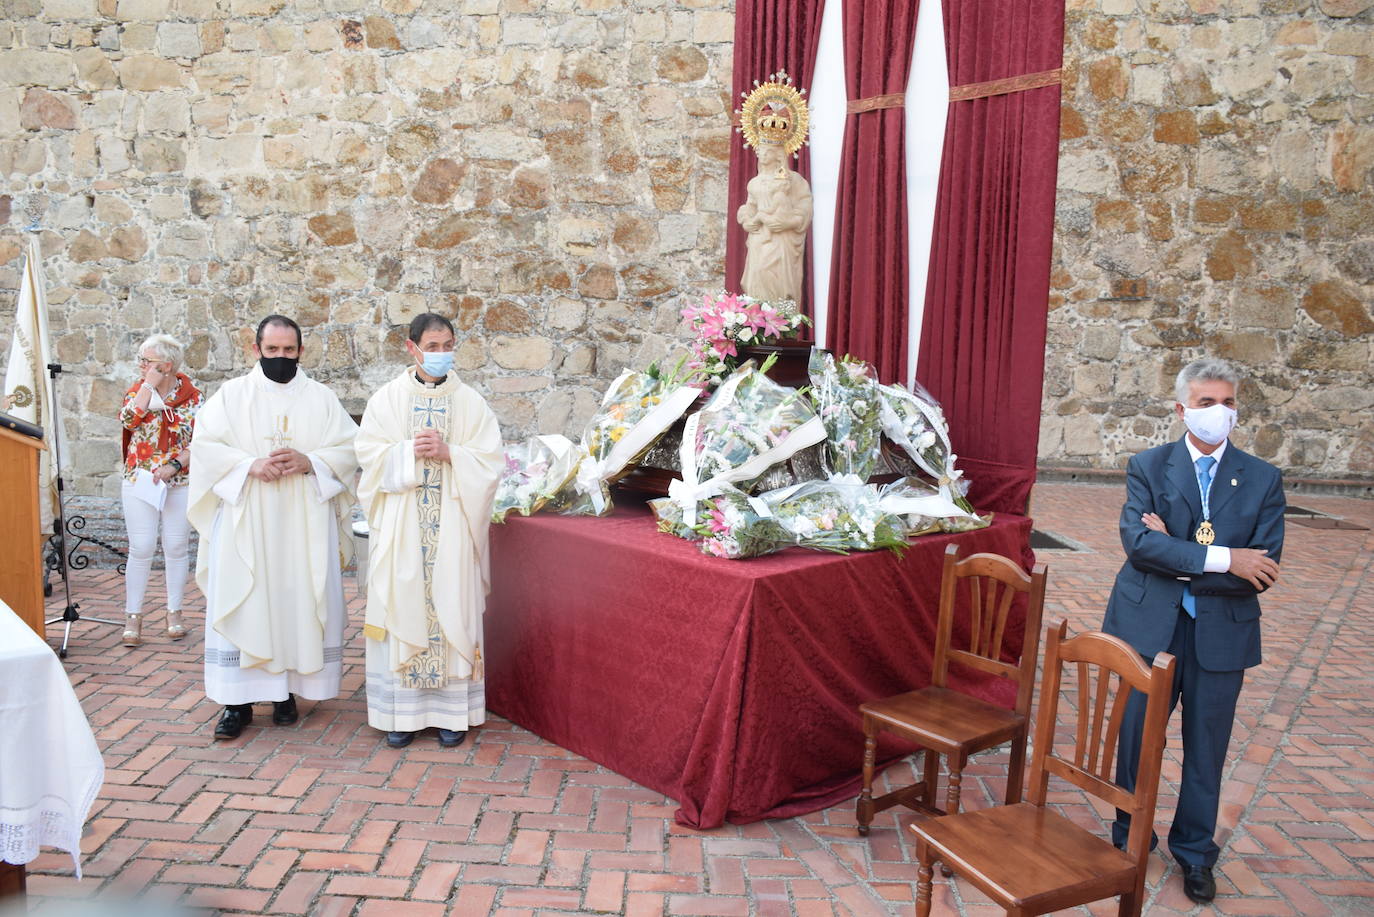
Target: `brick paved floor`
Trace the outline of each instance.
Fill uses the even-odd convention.
[[[60,898],[96,901],[98,913],[126,895],[231,913],[398,915],[478,914],[871,915],[910,913],[915,889],[906,815],[884,812],[866,839],[855,836],[852,802],[801,818],[696,833],[673,824],[673,802],[496,718],[458,750],[441,750],[429,734],[401,752],[385,749],[365,723],[362,652],[355,601],[341,700],[302,706],[302,720],[291,728],[253,726],[235,743],[214,743],[209,735],[219,712],[201,693],[200,624],[199,596],[187,615],[197,628],[183,645],[156,636],[138,650],[121,647],[116,628],[81,624],[67,666],[104,752],[108,773],[83,846],[86,878],[77,883],[63,855],[46,854],[31,865],[30,892],[40,912]],[[1299,915],[1374,914],[1374,712],[1369,648],[1374,645],[1374,533],[1289,526],[1283,580],[1265,599],[1265,663],[1246,680],[1225,786],[1221,830],[1226,837],[1214,909],[1194,909],[1184,896],[1175,866],[1153,854],[1146,912]],[[1050,551],[1047,618],[1066,617],[1074,630],[1096,627],[1121,555],[1114,528],[1123,488],[1086,484],[1044,484],[1034,494],[1038,527],[1079,541],[1085,552]],[[77,572],[77,597],[88,614],[119,618],[123,583],[114,573]],[[1001,796],[1005,756],[990,753],[971,765],[964,793],[965,807],[984,806]],[[937,913],[1000,913],[958,880],[936,885]],[[1374,501],[1302,496],[1291,501],[1374,528]],[[1156,822],[1167,832],[1179,770],[1175,716]],[[1066,810],[1087,806],[1083,796],[1065,791],[1054,798]]]

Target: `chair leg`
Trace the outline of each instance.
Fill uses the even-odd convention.
[[[949,773],[945,809],[947,814],[952,815],[959,812],[962,777],[961,766],[952,758],[949,762]],[[942,862],[941,867],[941,875],[949,879],[953,874],[952,868]]]
[[[1025,755],[1026,755],[1026,736],[1023,734],[1012,741],[1010,752],[1010,759],[1008,771],[1008,781],[1005,799],[1007,805],[1014,805],[1021,801],[1023,792]]]
[[[864,726],[865,740],[863,762],[863,783],[861,793],[856,806],[856,818],[858,822],[858,833],[862,836],[867,836],[874,817],[874,807],[872,790],[876,753],[876,726],[865,716]]]
[[[923,782],[924,786],[924,804],[932,810],[937,810],[936,793],[938,784],[939,768],[939,754],[931,749],[927,748],[923,750],[924,760]]]
[[[961,767],[955,762],[951,760],[949,764],[949,773],[946,797],[946,813],[952,815],[959,811],[962,779]]]
[[[1141,917],[1145,895],[1145,886],[1143,871],[1137,873],[1133,889],[1129,893],[1124,893],[1120,896],[1118,913],[1119,917]]]
[[[916,898],[916,917],[930,917],[932,902],[933,871],[932,867],[933,858],[923,850],[918,868],[918,878]]]

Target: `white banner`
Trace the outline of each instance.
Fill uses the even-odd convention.
[[[53,399],[52,382],[46,366],[53,361],[48,330],[46,293],[38,233],[30,236],[23,268],[14,324],[14,332],[4,379],[3,396],[4,410],[13,416],[41,426],[48,452],[40,467],[39,494],[47,494],[47,499],[39,498],[43,532],[49,532],[57,501],[57,442],[61,434],[61,418]]]

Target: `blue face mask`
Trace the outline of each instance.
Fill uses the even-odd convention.
[[[427,352],[423,354],[422,371],[431,378],[443,378],[449,373],[453,365],[454,356],[453,351],[447,352]]]

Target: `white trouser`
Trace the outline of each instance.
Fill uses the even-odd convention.
[[[126,569],[126,614],[136,615],[141,612],[157,542],[160,524],[165,567],[167,606],[169,611],[180,612],[189,568],[189,522],[187,516],[188,486],[169,487],[162,511],[133,495],[133,485],[125,480],[122,490],[123,504],[129,547]]]

